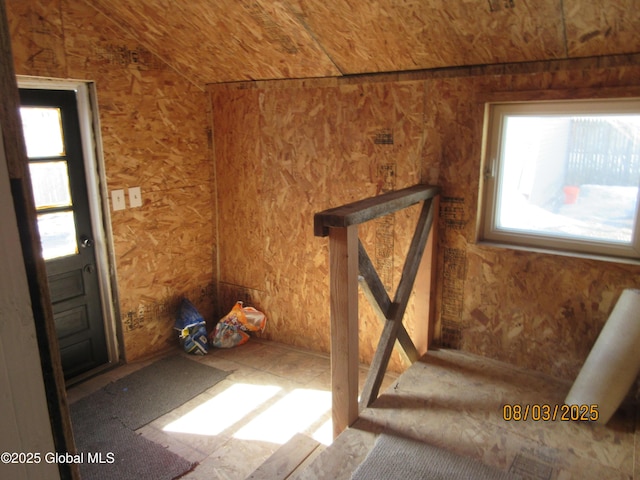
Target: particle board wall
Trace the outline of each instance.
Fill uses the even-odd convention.
[[[234,293],[265,312],[269,320],[264,336],[281,342],[324,351],[329,349],[329,326],[328,241],[313,236],[313,214],[320,210],[419,182],[421,177],[423,92],[421,83],[392,84],[386,83],[339,85],[332,80],[247,84],[211,87],[213,110],[218,198],[220,279],[225,300],[224,309],[231,308]],[[402,259],[411,239],[395,233],[414,226],[417,212],[397,214],[388,223],[374,222],[361,228],[360,234],[374,261],[385,274],[384,279],[393,289],[398,282]],[[381,329],[378,321],[362,299],[361,331],[366,332],[361,343],[361,359],[370,360]]]
[[[122,28],[130,32],[138,39],[186,73],[185,78],[201,86],[210,81],[233,81],[238,79],[331,76],[339,73],[330,59],[315,40],[312,34],[288,8],[284,2],[221,0],[214,2],[202,0],[163,3],[160,9],[158,3],[142,0],[112,1],[106,0],[84,0],[88,4],[108,15]]]
[[[610,1],[605,4],[597,2],[584,2],[580,0],[564,0],[562,4],[564,10],[567,56],[571,58],[601,55],[608,55],[626,52],[632,53],[637,52],[638,38],[638,29],[640,20],[637,0],[620,0]]]
[[[270,319],[265,337],[306,348],[327,351],[329,346],[328,242],[312,236],[313,214],[327,208],[420,182],[439,184],[443,190],[440,204],[436,333],[439,344],[480,354],[570,380],[575,377],[623,288],[640,286],[640,266],[485,246],[476,241],[476,213],[478,208],[484,107],[486,101],[640,95],[638,55],[416,72],[325,80],[260,82],[208,86],[212,96],[215,157],[218,185],[220,279],[227,309],[236,295],[264,310]],[[411,210],[383,222],[379,221],[360,229],[360,234],[390,291],[396,284],[416,214]],[[369,362],[379,337],[379,324],[360,295],[360,360]],[[408,314],[410,332],[419,321],[411,308]],[[395,355],[390,368],[402,370],[401,360]]]
[[[476,241],[478,194],[480,184],[483,112],[485,101],[531,100],[639,96],[640,90],[638,59],[638,55],[502,67],[488,67],[485,74],[426,79],[425,90],[430,93],[426,111],[427,121],[426,138],[436,138],[443,147],[439,182],[443,189],[441,213],[441,259],[439,311],[442,344],[502,360],[569,380],[576,376],[622,290],[640,285],[640,267],[629,264],[514,250],[483,245]]]
[[[116,28],[123,30],[174,66],[187,80],[197,84],[291,78],[325,77],[378,72],[389,72],[457,66],[560,59],[637,52],[637,32],[640,27],[640,11],[636,0],[583,1],[579,0],[467,0],[454,2],[443,0],[377,0],[373,3],[354,0],[233,0],[174,2],[159,2],[155,0],[80,0],[107,15]]]
[[[409,70],[460,65],[473,65],[566,57],[562,3],[557,0],[507,0],[449,2],[445,0],[431,0],[427,2],[398,2],[391,0],[378,1],[373,5],[353,0],[328,1],[318,0],[292,0],[300,14],[343,74]]]
[[[122,333],[126,360],[152,355],[177,343],[173,322],[180,299],[187,295],[211,324],[215,303],[213,269],[214,221],[211,190],[213,184],[207,95],[132,38],[115,27],[111,21],[85,3],[62,0],[7,0],[7,7],[17,74],[82,79],[96,83],[107,191],[141,186],[143,205],[138,208],[128,208],[110,213],[119,303],[117,323]]]
[[[388,3],[364,11],[352,2],[340,1],[344,15],[333,16],[334,30],[324,31],[329,13],[319,1],[295,1],[270,8],[266,2],[224,3],[237,21],[217,26],[215,39],[229,40],[229,48],[209,51],[216,61],[201,69],[204,56],[190,50],[183,35],[195,38],[208,28],[192,17],[204,17],[201,1],[179,8],[178,23],[185,18],[193,28],[181,28],[179,41],[165,42],[171,32],[144,20],[161,17],[142,3],[94,2],[112,16],[108,19],[89,3],[64,0],[6,0],[17,73],[60,78],[72,77],[96,81],[108,190],[142,186],[143,208],[111,213],[120,314],[126,356],[131,359],[158,351],[175,341],[171,326],[179,297],[189,295],[209,320],[221,316],[239,298],[264,310],[270,318],[266,337],[318,350],[329,349],[328,259],[326,242],[312,236],[312,214],[326,208],[419,182],[441,184],[438,314],[438,332],[441,343],[563,376],[575,374],[622,287],[638,284],[637,266],[488,248],[475,243],[483,103],[498,94],[504,99],[589,96],[605,90],[623,94],[638,86],[638,55],[442,70],[322,80],[243,83],[211,86],[212,120],[207,118],[209,99],[196,85],[202,82],[278,76],[318,76],[383,69],[398,70],[468,63],[508,62],[637,51],[637,17],[632,0],[615,0],[607,10],[573,1],[515,2],[490,1],[468,22],[471,10],[448,5],[407,3],[401,13]],[[389,290],[396,285],[416,213],[410,210],[361,228],[361,235]],[[369,361],[379,333],[377,321],[361,297],[361,360]],[[239,41],[227,28],[259,25],[265,36],[252,38],[252,58],[232,55]],[[312,30],[335,63],[320,61],[308,32]],[[383,19],[399,33],[390,39],[377,29]],[[528,24],[532,10],[547,23]],[[210,127],[215,145],[215,163],[210,160]],[[492,35],[507,32],[511,46]],[[165,56],[180,72],[171,69],[157,54]],[[409,331],[417,320],[409,309]],[[185,71],[206,73],[185,79]],[[295,26],[304,27],[305,34],[295,35]],[[262,55],[265,44],[277,47]],[[391,368],[402,368],[396,356]],[[426,18],[436,22],[424,29]]]

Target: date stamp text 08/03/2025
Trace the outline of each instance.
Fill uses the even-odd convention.
[[[502,409],[503,421],[525,421],[529,420],[536,421],[597,421],[599,417],[598,405],[594,404],[516,404],[505,404]]]

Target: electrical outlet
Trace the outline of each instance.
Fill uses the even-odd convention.
[[[129,188],[129,198],[130,206],[131,208],[140,207],[142,206],[141,192],[141,188],[139,187],[133,187]]]
[[[126,207],[124,190],[120,189],[121,190],[112,190],[112,202],[114,211],[120,210],[124,210]]]

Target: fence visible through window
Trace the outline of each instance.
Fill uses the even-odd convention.
[[[638,187],[637,180],[640,176],[640,123],[635,124],[615,118],[610,119],[590,118],[572,118],[571,123],[570,136],[567,159],[566,185],[577,185],[590,184]]]

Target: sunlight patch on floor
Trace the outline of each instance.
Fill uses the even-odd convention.
[[[331,393],[326,391],[311,389],[295,389],[279,400],[273,405],[257,416],[233,435],[236,439],[263,441],[280,444],[284,444],[297,433],[301,432],[320,419],[331,407]]]
[[[317,429],[311,434],[312,438],[321,443],[328,446],[333,442],[333,433],[332,422],[331,418],[326,421]]]
[[[238,383],[231,386],[211,399],[198,406],[178,419],[166,425],[163,430],[169,432],[186,433],[200,435],[217,435],[235,424],[268,400],[277,395],[282,387],[265,385],[255,385]]]

